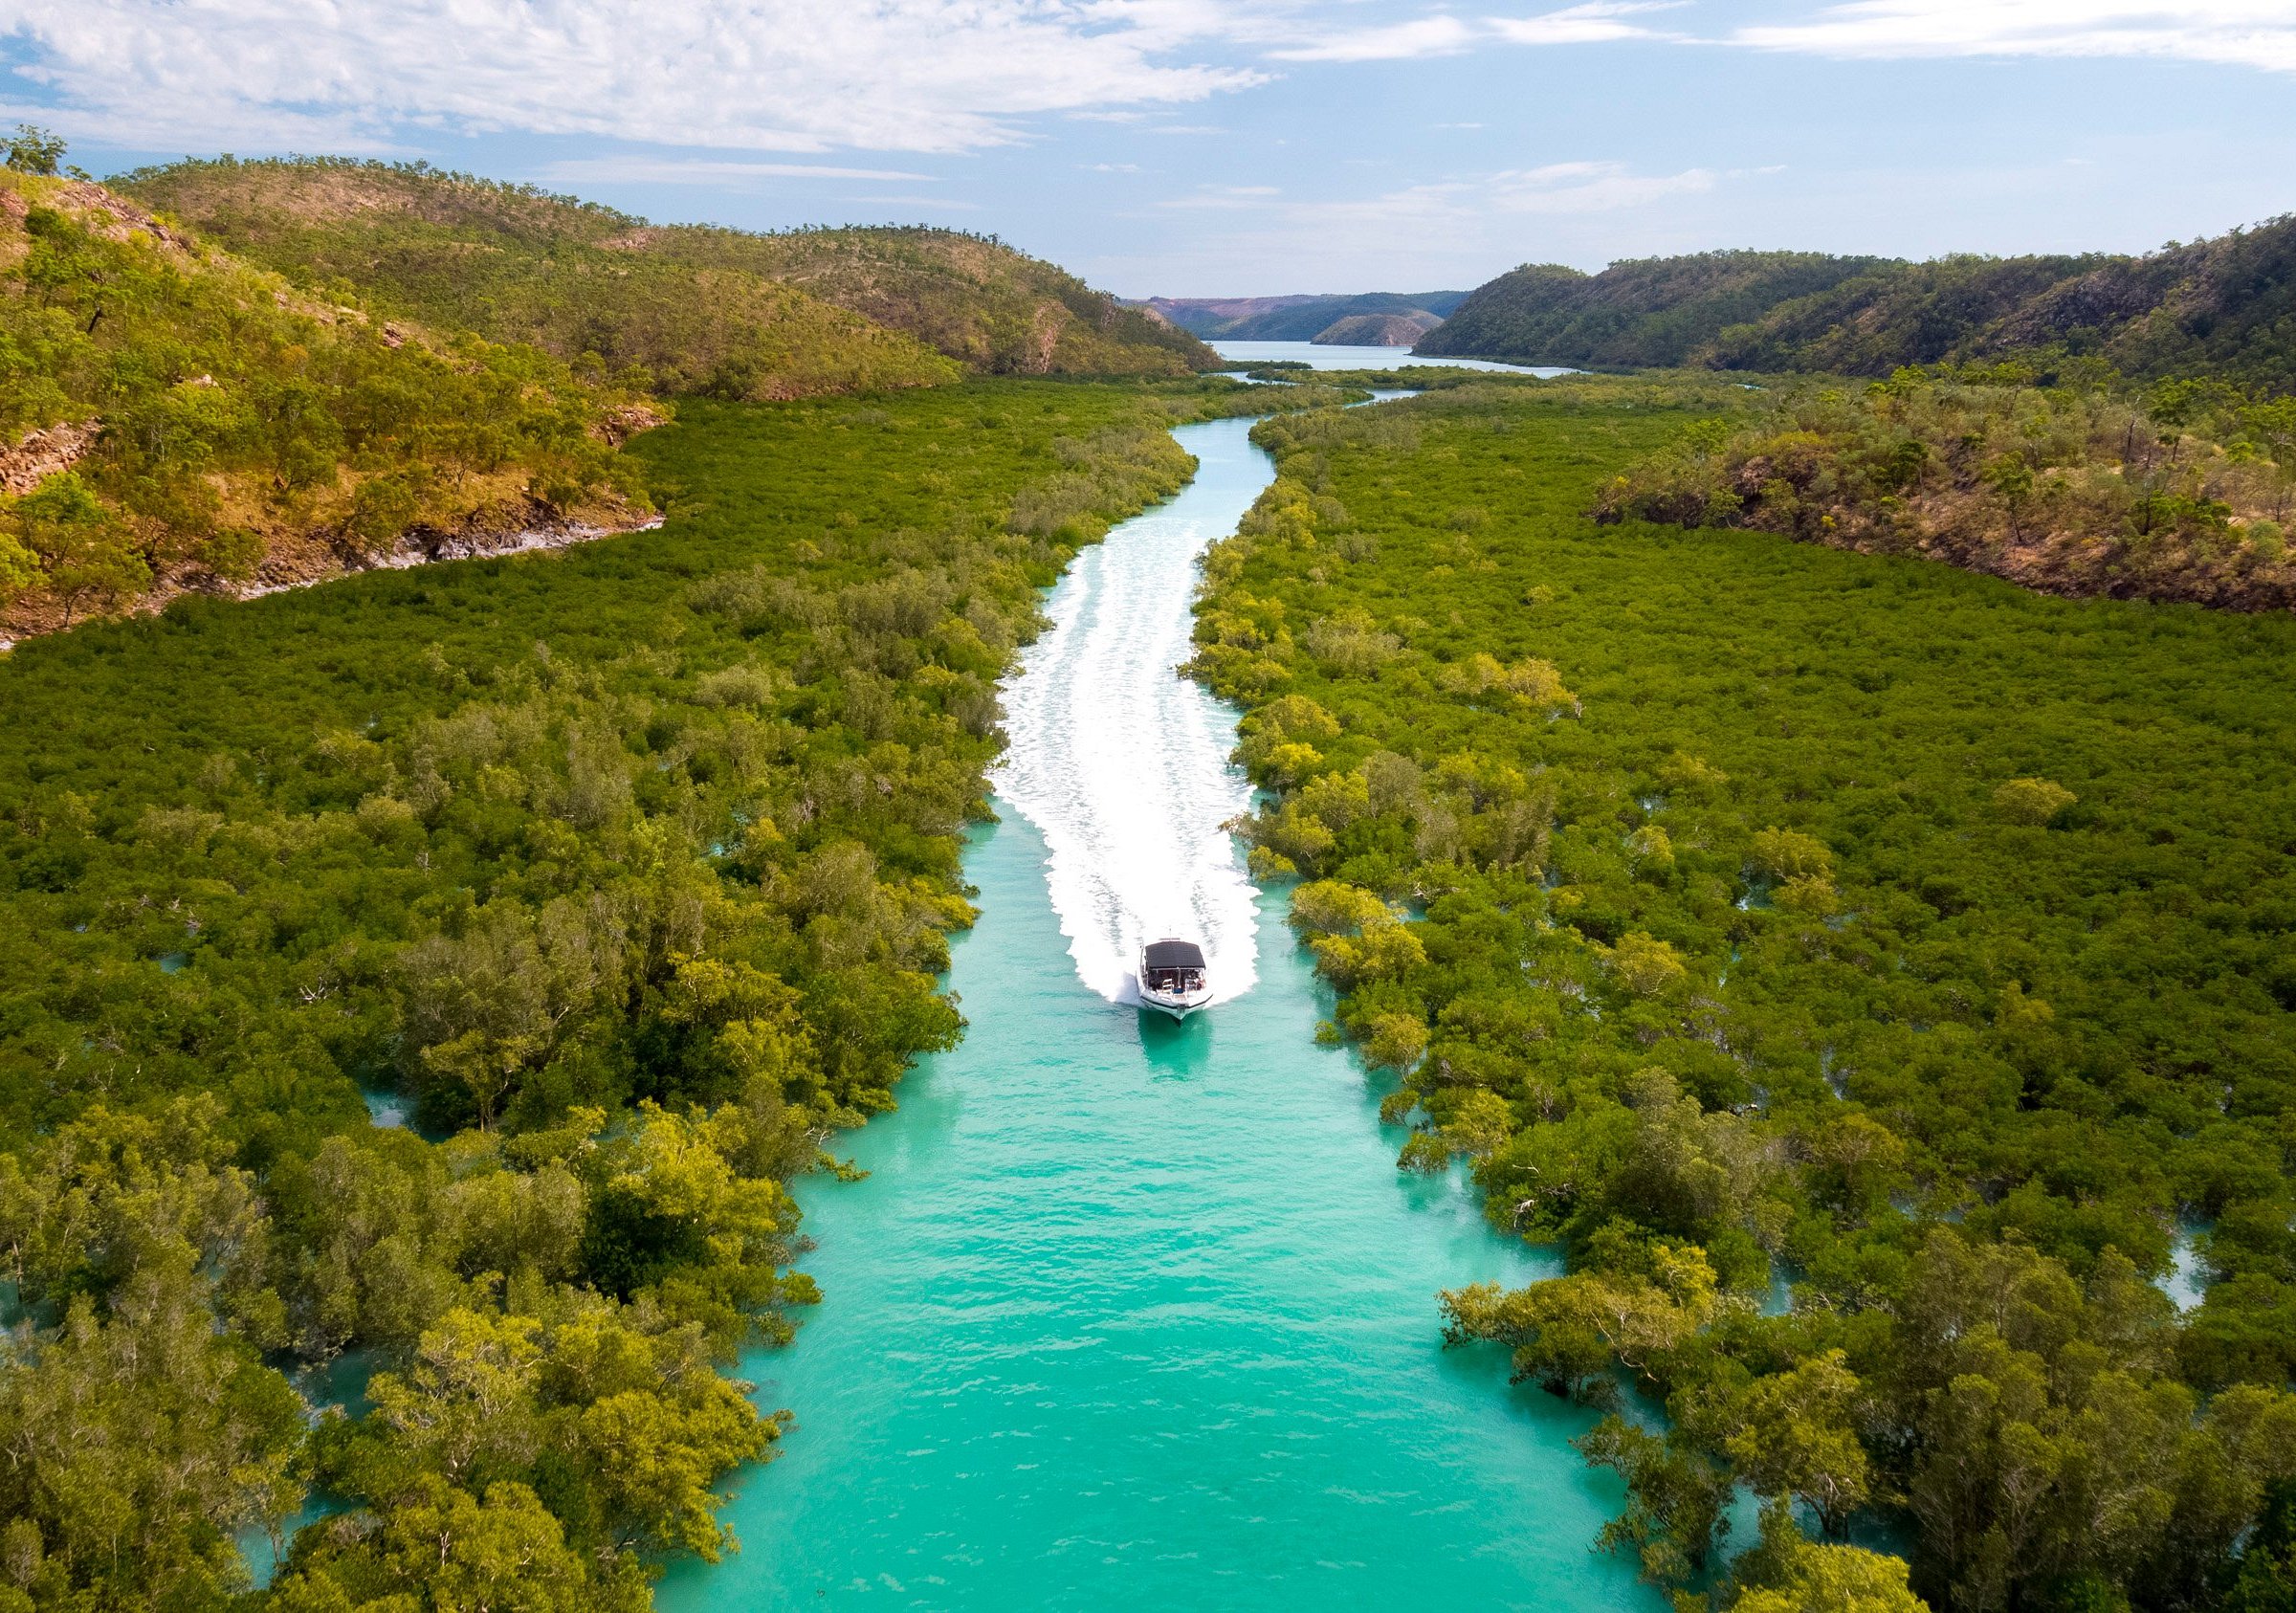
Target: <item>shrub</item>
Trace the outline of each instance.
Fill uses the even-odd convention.
[[[2010,822],[2034,826],[2046,825],[2078,800],[2073,792],[2048,780],[2029,777],[2006,781],[1994,791],[1993,801],[1998,810]]]

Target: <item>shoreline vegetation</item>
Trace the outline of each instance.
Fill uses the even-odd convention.
[[[1255,429],[1280,474],[1238,533],[1206,559],[1193,672],[1245,710],[1239,759],[1269,796],[1246,828],[1257,875],[1296,880],[1291,921],[1340,998],[1333,1026],[1386,1081],[1381,1115],[1415,1127],[1400,1169],[1468,1167],[1495,1226],[1563,1251],[1569,1274],[1518,1292],[1468,1287],[1443,1298],[1447,1336],[1509,1346],[1518,1376],[1612,1412],[1579,1447],[1624,1483],[1626,1507],[1602,1536],[1687,1607],[2008,1609],[2278,1607],[2289,1597],[2296,1506],[2296,1250],[2286,1125],[2296,1107],[2296,978],[2285,968],[2295,703],[2283,675],[2296,634],[2287,617],[2047,597],[1904,556],[1831,553],[1760,530],[1687,531],[1590,517],[1614,468],[1708,433],[1709,459],[1733,440],[1726,382],[1483,378],[1380,409],[1288,415]],[[2189,1313],[2161,1292],[2195,1221],[2203,1286]],[[1727,1513],[1739,1485],[1762,1500],[1760,1538],[1733,1560]],[[1846,1543],[1878,1523],[1908,1544],[1904,1562]],[[1920,381],[1911,401],[1954,415],[1960,383]],[[1626,1402],[1629,1388],[1667,1411],[1655,1427]]]
[[[694,400],[633,447],[669,515],[664,527],[562,551],[546,566],[483,560],[379,572],[253,603],[187,597],[160,615],[92,623],[18,647],[0,679],[0,1248],[8,1250],[11,1348],[0,1365],[1,1513],[22,1605],[222,1606],[248,1591],[236,1535],[268,1532],[282,1550],[263,1603],[292,1610],[546,1596],[561,1608],[643,1608],[651,1562],[732,1549],[715,1514],[725,1475],[770,1453],[780,1424],[727,1375],[744,1343],[786,1337],[788,1309],[813,1299],[789,1179],[829,1167],[835,1133],[887,1108],[907,1063],[962,1029],[938,984],[949,930],[970,922],[959,853],[1001,742],[994,688],[1068,557],[1187,477],[1170,423],[1358,395],[1323,387],[1291,398],[1220,380],[1106,385],[992,379],[895,394],[764,406]],[[292,1374],[341,1360],[373,1369],[344,1406],[303,1402]],[[416,1127],[371,1125],[364,1092],[391,1094]],[[310,1494],[327,1514],[290,1531]]]

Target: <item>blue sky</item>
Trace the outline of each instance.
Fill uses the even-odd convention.
[[[1598,267],[1617,257],[1739,245],[1896,254],[2147,249],[2296,210],[2296,0],[1603,0],[1580,5],[1297,0],[0,0],[0,118],[46,122],[73,139],[73,160],[99,173],[187,153],[322,151],[410,158],[571,191],[653,217],[768,228],[813,222],[933,222],[997,233],[1127,296],[1468,287],[1524,260]]]

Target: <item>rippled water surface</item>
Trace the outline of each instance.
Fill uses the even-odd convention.
[[[730,1515],[745,1549],[719,1566],[681,1566],[662,1587],[665,1608],[942,1607],[1234,1609],[1656,1608],[1623,1565],[1587,1549],[1617,1496],[1566,1445],[1587,1418],[1534,1390],[1510,1389],[1494,1354],[1441,1350],[1436,1288],[1539,1274],[1536,1256],[1490,1233],[1452,1182],[1398,1178],[1400,1133],[1378,1125],[1374,1093],[1346,1055],[1313,1044],[1326,1002],[1282,923],[1281,896],[1253,892],[1218,827],[1247,797],[1225,762],[1231,718],[1170,671],[1185,652],[1190,568],[1203,544],[1230,528],[1271,472],[1236,422],[1181,430],[1203,468],[1187,493],[1090,550],[1049,603],[1056,625],[1009,693],[1014,756],[1001,779],[1003,823],[977,834],[966,862],[983,917],[956,946],[953,981],[971,1027],[958,1051],[924,1062],[902,1087],[902,1108],[851,1139],[868,1181],[802,1187],[825,1300],[790,1349],[750,1360],[762,1403],[798,1412],[780,1461],[745,1474]],[[1231,999],[1181,1026],[1125,1005],[1128,946],[1138,933],[1195,928]]]

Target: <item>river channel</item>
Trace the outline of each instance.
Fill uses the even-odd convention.
[[[744,1549],[718,1565],[673,1568],[659,1600],[673,1613],[834,1607],[1267,1609],[1657,1609],[1624,1564],[1589,1549],[1619,1493],[1567,1445],[1592,1419],[1535,1389],[1508,1387],[1502,1356],[1441,1348],[1435,1291],[1477,1279],[1530,1280],[1554,1268],[1486,1227],[1457,1182],[1400,1176],[1392,1164],[1403,1134],[1378,1122],[1376,1083],[1312,1034],[1331,1004],[1284,925],[1284,893],[1254,890],[1222,824],[1247,803],[1247,784],[1227,765],[1234,714],[1180,678],[1197,562],[1273,475],[1241,420],[1180,428],[1201,469],[1189,488],[1085,552],[1047,603],[1052,624],[1005,693],[1013,749],[998,780],[1000,822],[975,833],[965,862],[982,916],[955,944],[951,980],[970,1027],[959,1050],[922,1062],[901,1088],[901,1107],[850,1138],[866,1181],[807,1180],[801,1191],[824,1299],[790,1347],[747,1361],[762,1404],[796,1410],[778,1461],[743,1473],[729,1515]],[[1128,950],[1144,932],[1202,938],[1225,1000],[1181,1026],[1129,1004]]]

